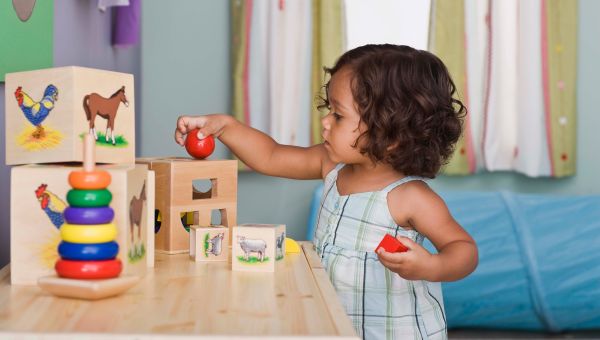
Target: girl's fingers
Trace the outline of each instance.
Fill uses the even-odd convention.
[[[180,116],[177,121],[177,129],[182,135],[187,133],[188,129],[188,123],[189,118],[185,116]]]
[[[177,120],[175,134],[174,136],[176,143],[182,146],[184,145],[184,140],[183,136],[187,133],[187,117],[183,116],[180,116]]]
[[[397,238],[405,247],[409,249],[409,250],[414,248],[418,244],[411,239],[406,237],[400,236],[397,237]]]
[[[392,253],[388,252],[383,249],[380,249],[378,253],[378,254],[380,261],[384,261],[388,263],[400,263],[404,262],[405,254],[401,252],[396,253]]]
[[[183,146],[184,144],[183,134],[178,130],[180,129],[176,129],[175,131],[174,138],[177,144]]]

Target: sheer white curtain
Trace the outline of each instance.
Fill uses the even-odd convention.
[[[309,145],[309,131],[311,95],[310,96],[311,38],[312,29],[311,22],[311,0],[284,1],[280,0],[255,0],[247,2],[250,21],[248,26],[247,57],[247,96],[249,125],[269,134],[280,143],[305,146]]]
[[[348,50],[367,44],[381,44],[386,43],[410,46],[419,49],[426,50],[428,42],[430,6],[431,2],[427,0],[379,0],[375,1],[353,0],[345,0],[345,10],[347,38],[346,46]]]

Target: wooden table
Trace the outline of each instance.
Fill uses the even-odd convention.
[[[251,337],[262,338],[270,336],[279,338],[305,336],[314,338],[358,339],[311,244],[302,242],[303,253],[287,254],[283,264],[275,274],[267,273],[232,272],[230,263],[223,262],[203,263],[190,261],[187,254],[172,255],[156,254],[156,266],[134,288],[119,296],[93,302],[54,297],[35,286],[11,286],[8,265],[0,271],[0,337],[33,335],[46,338],[80,337],[84,333],[91,338],[106,337],[109,332],[111,339],[134,338],[163,338],[168,335],[191,336],[204,338],[227,337]]]

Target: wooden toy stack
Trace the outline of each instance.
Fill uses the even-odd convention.
[[[118,244],[115,240],[117,233],[117,228],[113,222],[114,212],[109,205],[112,198],[111,192],[107,189],[111,181],[111,176],[108,172],[95,169],[94,154],[94,142],[91,136],[87,134],[85,141],[83,170],[72,171],[69,175],[68,180],[72,188],[67,195],[69,206],[65,209],[63,214],[65,222],[60,229],[60,233],[62,241],[57,248],[60,258],[56,263],[55,268],[58,277],[45,277],[38,280],[40,287],[60,296],[87,299],[98,299],[118,294],[132,286],[140,277],[134,276],[117,279],[122,270],[121,260],[116,258],[119,250]],[[99,279],[111,279],[113,280],[95,281]]]
[[[136,161],[141,164],[146,164],[148,168],[156,173],[156,197],[155,206],[157,210],[157,216],[160,220],[155,229],[155,246],[156,252],[171,254],[186,253],[190,252],[190,236],[196,238],[182,222],[182,214],[187,221],[188,216],[192,216],[190,226],[210,227],[212,225],[221,225],[227,228],[228,239],[227,246],[231,243],[231,228],[236,224],[237,202],[237,180],[238,166],[236,160],[197,160],[186,158],[140,158]],[[205,191],[197,189],[193,184],[198,181],[203,181],[210,184],[209,189]],[[212,222],[213,213],[220,215],[220,221]],[[227,252],[228,247],[222,249]]]
[[[73,189],[68,192],[67,199],[69,205],[64,212],[65,223],[60,230],[62,241],[57,249],[61,259],[57,261],[55,269],[59,277],[78,279],[103,279],[117,277],[122,269],[122,262],[116,258],[118,251],[118,245],[115,241],[117,229],[113,222],[114,212],[109,205],[113,194],[107,189],[112,177],[108,172],[94,169],[94,163],[90,158],[92,145],[91,136],[86,136],[86,157],[83,170],[72,171],[69,176],[69,183]]]
[[[37,285],[38,279],[55,273],[55,264],[62,276],[73,278],[114,276],[117,271],[123,275],[142,276],[154,263],[154,237],[153,233],[154,207],[154,174],[147,166],[135,163],[135,99],[133,75],[123,73],[80,67],[60,67],[6,74],[6,127],[5,132],[6,164],[14,166],[11,171],[10,243],[11,247],[11,285]],[[91,136],[96,161],[100,163],[92,173],[98,175],[96,185],[81,180],[90,179],[91,173],[79,170],[84,159],[83,139]],[[100,267],[100,262],[83,264],[92,260],[106,261],[104,275],[90,273],[90,266]],[[92,196],[104,206],[92,208],[87,200]],[[75,181],[69,187],[68,176]]]

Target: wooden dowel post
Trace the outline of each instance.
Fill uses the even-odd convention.
[[[84,171],[89,172],[94,171],[95,163],[95,141],[93,137],[89,134],[85,134],[84,138],[83,159],[83,165]]]

